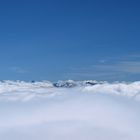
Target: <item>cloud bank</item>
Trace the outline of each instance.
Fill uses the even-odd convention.
[[[78,140],[76,139],[85,140],[107,140],[111,139],[116,140],[138,140],[140,137],[139,131],[140,127],[140,122],[139,118],[140,114],[140,100],[140,82],[127,83],[125,82],[121,83],[117,82],[113,83],[104,82],[88,81],[61,81],[56,84],[47,81],[41,82],[30,83],[17,81],[18,82],[9,81],[0,82],[0,133],[1,139],[6,140],[32,140],[30,139],[37,140],[57,140]]]

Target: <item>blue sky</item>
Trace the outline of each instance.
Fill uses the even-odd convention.
[[[69,0],[40,0],[16,1],[7,0],[5,1],[0,1],[0,79],[21,80],[41,80],[45,79],[53,81],[69,79],[79,80],[90,79],[114,81],[118,80],[133,81],[140,79],[140,26],[140,1],[120,0]]]

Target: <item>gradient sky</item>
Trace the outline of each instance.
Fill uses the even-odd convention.
[[[0,1],[0,79],[2,80],[6,79],[15,80],[44,80],[44,79],[53,81],[69,79],[79,80],[88,79],[105,80],[112,81],[121,80],[129,81],[140,80],[140,2],[133,0],[82,0],[30,0],[26,1],[16,0],[6,0],[4,1]]]

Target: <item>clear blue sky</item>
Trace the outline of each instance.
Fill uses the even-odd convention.
[[[41,80],[45,79],[53,81],[59,80],[72,79],[78,80],[89,79],[106,80],[110,81],[119,80],[131,81],[136,80],[140,80],[140,2],[133,0],[65,0],[23,0],[25,1],[17,0],[6,0],[4,1],[0,1],[0,79],[21,80]]]

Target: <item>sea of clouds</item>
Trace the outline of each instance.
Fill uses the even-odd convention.
[[[53,83],[47,81],[39,82],[7,81],[2,81],[0,84],[0,138],[3,140],[136,140],[140,139],[140,81],[127,83],[125,82],[116,82],[112,83],[104,82],[97,82],[93,85],[87,84],[80,84],[83,82],[75,82],[69,81],[77,86],[69,87],[55,87]]]

